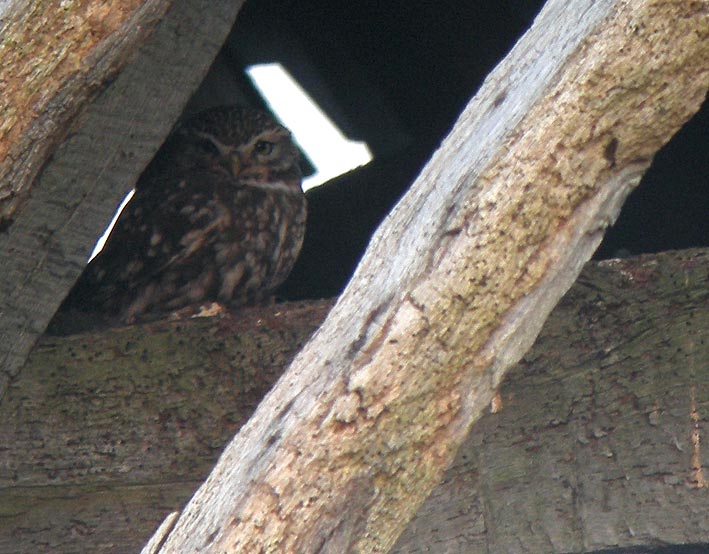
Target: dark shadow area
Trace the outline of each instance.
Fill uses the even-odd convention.
[[[639,186],[628,198],[615,225],[609,229],[594,257],[600,259],[694,247],[709,246],[709,103],[705,100],[701,110],[657,153],[651,166],[643,177]]]

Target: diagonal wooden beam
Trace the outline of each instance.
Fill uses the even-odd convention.
[[[215,469],[184,510],[159,552],[386,552],[447,467],[473,421],[479,417],[505,373],[531,345],[551,309],[571,285],[656,152],[698,108],[709,85],[709,49],[706,3],[682,1],[550,0],[528,32],[482,86],[411,189],[377,231],[353,279],[323,325],[225,451]]]

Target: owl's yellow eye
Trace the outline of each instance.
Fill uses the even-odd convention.
[[[268,155],[272,153],[275,143],[263,140],[259,140],[254,147],[254,152],[259,155]]]

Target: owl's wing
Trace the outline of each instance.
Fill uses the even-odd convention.
[[[235,198],[234,187],[239,187],[228,176],[206,171],[194,171],[183,178],[157,181],[139,187],[134,196],[121,213],[102,250],[89,265],[72,292],[76,304],[88,311],[118,312],[123,309],[140,290],[173,268],[176,276],[184,280],[195,278],[195,274],[201,270],[200,259],[206,248],[210,250],[223,229],[229,227],[234,235],[239,233],[232,228],[239,223],[233,221],[235,206],[228,204]]]

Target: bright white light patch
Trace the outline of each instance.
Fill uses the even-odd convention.
[[[108,237],[114,226],[119,216],[130,199],[134,196],[135,191],[133,188],[126,196],[121,203],[107,228],[97,242],[89,258],[89,262],[102,250]]]
[[[248,75],[273,112],[292,133],[296,141],[312,162],[317,172],[303,181],[303,190],[314,187],[372,160],[372,156],[365,142],[349,141],[320,108],[279,63],[253,65],[245,69]]]

